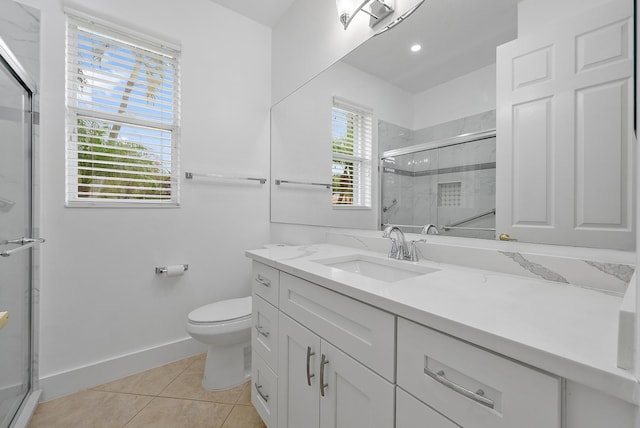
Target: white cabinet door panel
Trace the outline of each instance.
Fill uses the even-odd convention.
[[[261,263],[253,261],[252,284],[252,292],[263,298],[268,302],[278,308],[279,286],[279,280],[280,272],[276,269]]]
[[[273,306],[255,294],[252,301],[252,320],[253,324],[252,333],[252,347],[254,352],[258,353],[272,370],[277,371],[278,353],[278,310]]]
[[[431,407],[462,426],[469,428],[561,428],[561,383],[559,378],[534,370],[407,320],[398,319],[398,385]]]
[[[320,373],[320,382],[324,381],[324,396],[320,396],[320,428],[388,428],[394,426],[394,386],[344,353],[323,340]],[[322,356],[326,364],[322,367]]]
[[[282,272],[280,287],[280,309],[324,339],[335,345],[390,381],[394,381],[395,347],[395,316],[383,311],[350,298],[343,296],[297,277]]]
[[[461,427],[418,400],[400,388],[396,388],[396,428],[458,428]]]
[[[279,428],[294,428],[303,427],[308,428],[319,427],[319,381],[318,370],[320,359],[320,338],[310,331],[284,314],[280,314],[279,327],[280,336],[279,341],[280,346],[279,353],[278,379],[279,405]]]
[[[251,387],[251,400],[256,410],[268,428],[276,428],[278,423],[277,419],[278,411],[278,393],[277,376],[257,353],[252,352],[252,375],[250,389]]]

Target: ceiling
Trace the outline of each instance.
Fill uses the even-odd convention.
[[[281,17],[290,6],[294,0],[211,0],[248,18],[273,28]]]
[[[408,19],[393,29],[364,43],[345,57],[343,61],[370,74],[374,75],[411,93],[418,93],[481,68],[495,63],[496,46],[517,38],[517,0],[428,0]],[[410,46],[418,42],[423,48],[417,53],[410,52]]]
[[[389,82],[411,93],[418,93],[481,68],[495,63],[495,47],[517,37],[517,5],[520,0],[427,0],[411,17],[392,30],[371,39],[357,48],[344,58],[344,62]],[[210,0],[247,17],[273,28],[295,0]],[[422,44],[422,50],[418,54],[410,52],[410,46],[416,43]]]

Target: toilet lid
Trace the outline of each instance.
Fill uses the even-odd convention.
[[[252,314],[252,296],[247,297],[231,299],[212,303],[198,308],[189,313],[188,317],[189,321],[197,323],[212,323],[232,320],[246,317]]]

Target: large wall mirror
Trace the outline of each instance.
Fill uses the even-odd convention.
[[[406,231],[417,232],[432,223],[441,234],[491,239],[515,239],[528,242],[629,250],[635,247],[634,183],[633,132],[634,103],[634,9],[631,0],[577,0],[558,2],[551,0],[428,0],[402,24],[367,41],[272,108],[272,144],[271,221],[276,222],[352,228],[378,229],[386,224],[402,225]]]
[[[272,107],[271,140],[271,218],[272,222],[369,229],[379,229],[384,223],[403,224],[407,231],[419,232],[418,228],[429,223],[438,225],[442,233],[493,239],[495,203],[495,127],[495,77],[496,47],[517,38],[517,0],[431,0],[426,2],[409,18],[391,30],[371,38],[325,71]],[[370,158],[353,148],[369,136],[372,144]],[[370,181],[370,200],[359,194],[369,190],[362,182]]]

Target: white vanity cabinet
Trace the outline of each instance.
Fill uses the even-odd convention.
[[[392,427],[394,423],[394,386],[395,316],[291,275],[281,272],[280,295],[278,389],[279,397],[278,419],[280,428],[315,427],[325,428],[342,427],[383,428]]]
[[[335,428],[339,427],[386,428],[393,426],[394,404],[394,386],[390,383],[286,315],[281,313],[280,318],[280,356],[278,384],[279,402],[278,415],[279,427],[284,428]]]
[[[398,323],[398,382],[398,386],[461,426],[471,428],[561,428],[561,379],[525,366],[415,323],[399,318]],[[448,427],[449,421],[443,420],[439,426]]]
[[[252,276],[252,324],[252,387],[251,397],[254,406],[268,428],[277,428],[278,386],[277,372],[278,350],[278,311],[277,307],[279,291],[280,272],[276,269],[254,261]]]

